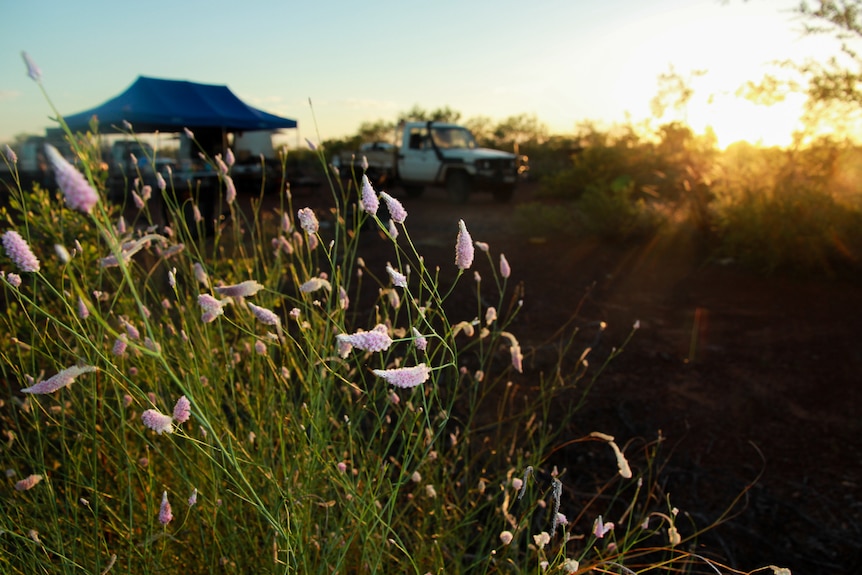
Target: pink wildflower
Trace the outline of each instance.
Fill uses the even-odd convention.
[[[193,140],[195,136],[194,135],[193,131],[186,127],[184,128],[183,128],[185,135],[188,139]]]
[[[331,290],[331,284],[325,279],[319,277],[315,277],[300,285],[299,290],[303,293],[310,293],[322,289]]]
[[[496,308],[492,306],[486,310],[485,319],[486,325],[491,325],[497,318],[497,313]]]
[[[604,523],[601,515],[599,515],[594,522],[593,534],[596,538],[601,539],[608,533],[614,529],[614,523],[610,522]]]
[[[396,387],[403,388],[411,388],[419,385],[425,382],[429,378],[431,370],[423,363],[412,367],[383,370],[376,369],[372,370],[374,374]]]
[[[391,219],[396,223],[403,224],[408,214],[400,201],[394,198],[385,192],[381,192],[380,196],[385,202],[389,211]]]
[[[34,254],[24,238],[16,230],[9,230],[3,234],[2,241],[6,254],[22,272],[39,272],[40,268],[40,263],[38,259]]]
[[[54,244],[54,253],[57,254],[57,259],[59,259],[62,263],[66,264],[72,261],[72,256],[63,244]]]
[[[21,390],[22,393],[41,394],[49,394],[69,385],[74,382],[75,378],[83,374],[96,371],[96,368],[91,366],[73,366],[63,370],[46,380],[37,383]]]
[[[158,518],[159,522],[163,524],[163,525],[167,525],[173,518],[171,506],[168,500],[168,496],[166,491],[164,491],[160,507]]]
[[[225,200],[227,204],[232,204],[235,200],[237,195],[237,191],[234,183],[231,177],[225,174],[224,179],[226,188],[225,195]]]
[[[414,338],[414,344],[416,348],[420,351],[425,351],[428,342],[425,336],[423,335],[414,327],[412,331]]]
[[[550,541],[550,535],[544,531],[536,535],[533,536],[534,542],[539,549],[544,548]]]
[[[456,246],[455,265],[462,270],[469,269],[473,263],[474,253],[473,241],[469,233],[463,220],[459,220],[459,230],[456,241]]]
[[[350,302],[349,297],[347,292],[343,286],[339,286],[339,304],[342,310],[347,310]]]
[[[500,533],[499,537],[503,545],[509,545],[513,539],[513,535],[510,531],[506,530]]]
[[[166,190],[167,185],[162,174],[157,172],[156,175],[156,179],[157,187],[162,191]]]
[[[263,356],[267,356],[267,348],[265,343],[261,340],[257,340],[254,345],[255,352],[259,355]]]
[[[124,356],[126,352],[127,348],[127,338],[126,334],[121,334],[115,341],[113,345],[112,350],[113,355],[120,357]]]
[[[86,213],[90,213],[99,200],[98,194],[83,175],[78,171],[50,144],[45,144],[45,150],[46,154],[53,168],[57,183],[64,195],[67,205],[72,209]]]
[[[361,201],[364,211],[372,215],[376,214],[379,207],[379,200],[376,193],[371,184],[367,176],[363,174],[362,179]]]
[[[33,487],[43,480],[43,476],[38,474],[30,474],[27,478],[17,481],[14,488],[18,491],[26,491],[33,488]]]
[[[176,422],[181,424],[185,422],[189,419],[191,413],[190,408],[190,402],[184,394],[176,402],[173,412],[173,418]]]
[[[24,60],[27,67],[27,72],[29,77],[36,82],[40,82],[42,75],[40,68],[34,62],[27,52],[22,51],[21,55]]]
[[[500,273],[503,278],[509,278],[511,274],[511,269],[509,263],[506,258],[504,254],[500,253],[500,263],[499,267],[500,269]]]
[[[473,245],[481,251],[487,253],[489,250],[489,244],[485,242],[475,241]]]
[[[141,416],[141,420],[146,427],[157,432],[157,434],[167,433],[169,434],[173,432],[173,421],[171,416],[160,413],[158,410],[152,409],[146,409]]]
[[[17,164],[18,159],[13,149],[7,144],[5,144],[4,147],[5,156],[10,164]]]
[[[223,314],[223,307],[224,303],[209,294],[200,294],[198,297],[198,303],[202,309],[202,321],[205,323],[209,323],[215,320],[218,316]]]
[[[132,195],[135,206],[138,210],[142,210],[145,206],[145,202],[141,196],[136,192],[132,191]]]
[[[227,297],[249,297],[254,295],[259,291],[265,287],[256,281],[252,280],[248,280],[234,285],[216,287],[215,290],[218,294]]]
[[[79,297],[77,302],[78,314],[81,319],[85,319],[89,317],[90,312],[86,304],[83,299]]]
[[[396,287],[400,287],[407,288],[407,279],[405,275],[396,270],[387,262],[386,269],[392,281],[392,282]]]
[[[394,221],[391,218],[388,223],[388,229],[390,236],[394,239],[398,237],[399,233]]]
[[[193,507],[197,502],[198,496],[198,489],[194,488],[188,500],[188,503],[189,507]]]
[[[184,243],[179,243],[170,246],[160,254],[165,260],[184,251],[185,247]]]
[[[338,355],[342,358],[346,359],[349,355],[353,348],[347,339],[336,337],[336,346]]]
[[[270,310],[262,307],[257,306],[249,302],[248,305],[257,320],[266,325],[276,326],[280,324],[280,319],[277,314]]]
[[[12,287],[16,288],[20,287],[22,281],[21,277],[17,274],[11,272],[6,275],[6,279]]]
[[[140,333],[138,329],[124,318],[122,318],[123,323],[129,338],[136,340],[140,338]]]
[[[345,342],[358,349],[371,352],[383,351],[389,348],[392,344],[392,340],[388,334],[388,328],[383,324],[379,324],[372,330],[367,332],[362,331],[349,335],[339,333],[336,337],[339,342]]]
[[[300,225],[306,233],[310,235],[317,233],[319,227],[319,223],[314,211],[310,208],[306,207],[298,210],[297,215],[300,222]]]
[[[194,275],[197,281],[205,287],[209,287],[209,279],[207,274],[205,270],[201,264],[195,261],[193,268]]]
[[[227,165],[222,159],[221,154],[216,154],[214,158],[217,164],[219,171],[223,174],[227,174],[229,170]]]
[[[195,223],[199,223],[203,221],[203,217],[201,212],[200,209],[197,204],[193,204],[192,208],[193,212],[193,218],[195,222]]]
[[[151,199],[152,193],[152,187],[149,185],[145,185],[142,187],[141,194],[141,198],[143,202],[147,202]]]
[[[234,154],[230,148],[228,148],[226,152],[225,159],[225,161],[228,167],[232,167],[233,166],[235,162],[235,158]]]

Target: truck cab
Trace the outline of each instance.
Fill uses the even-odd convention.
[[[402,141],[397,156],[397,173],[408,194],[414,196],[421,194],[423,188],[430,185],[445,186],[452,202],[465,203],[472,191],[490,191],[498,201],[510,201],[515,188],[518,171],[518,158],[515,154],[479,147],[473,135],[467,128],[454,124],[435,122],[406,122],[401,131]]]

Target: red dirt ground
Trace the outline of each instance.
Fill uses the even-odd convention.
[[[609,325],[591,355],[595,365],[624,339],[637,319],[641,327],[623,353],[601,375],[578,418],[584,427],[570,430],[573,438],[601,429],[619,439],[666,437],[664,453],[673,452],[661,478],[674,503],[702,526],[709,525],[762,470],[762,476],[744,497],[739,516],[699,539],[698,552],[721,558],[745,571],[771,564],[789,567],[794,574],[862,573],[862,375],[862,346],[859,341],[862,312],[862,273],[850,280],[769,278],[707,261],[687,237],[662,236],[645,245],[615,246],[589,241],[519,235],[514,228],[515,206],[532,198],[529,190],[519,192],[513,204],[503,205],[478,194],[465,206],[450,205],[443,190],[428,190],[422,198],[408,199],[395,190],[408,210],[407,229],[427,263],[451,270],[458,219],[464,219],[475,240],[488,242],[495,257],[503,251],[513,267],[512,281],[524,283],[523,310],[512,328],[525,350],[525,374],[551,367],[549,339],[566,320],[583,332],[584,346],[593,342],[600,321]],[[492,272],[484,257],[477,257],[476,269],[486,278]],[[314,197],[295,197],[296,206],[314,202]]]

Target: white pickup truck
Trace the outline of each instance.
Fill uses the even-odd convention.
[[[453,202],[465,203],[473,191],[490,191],[499,202],[511,201],[518,179],[519,159],[515,154],[486,148],[480,148],[471,132],[463,126],[438,122],[409,122],[399,125],[400,146],[378,143],[364,145],[358,152],[345,152],[333,160],[343,174],[352,168],[355,174],[361,174],[363,157],[367,160],[369,178],[376,184],[400,184],[409,197],[418,197],[428,186],[444,186]]]

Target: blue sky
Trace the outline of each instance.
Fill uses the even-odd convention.
[[[722,2],[715,0],[607,0],[599,3],[576,0],[439,0],[417,3],[388,0],[363,2],[252,0],[248,2],[152,0],[146,2],[30,0],[23,2],[3,1],[0,29],[0,143],[21,132],[40,133],[51,124],[50,111],[34,83],[28,78],[19,52],[26,50],[42,69],[44,85],[62,114],[77,113],[104,102],[126,89],[140,75],[226,85],[249,104],[299,120],[301,138],[318,139],[307,100],[311,99],[322,139],[353,133],[363,120],[390,119],[416,104],[428,109],[448,105],[469,117],[483,115],[498,119],[521,113],[534,114],[558,133],[569,133],[584,119],[602,122],[638,121],[649,115],[649,102],[656,90],[656,77],[671,66],[684,75],[695,69],[709,70],[695,85],[698,95],[687,117],[696,129],[712,124],[722,139],[757,138],[754,124],[760,124],[765,144],[784,129],[789,135],[796,112],[739,108],[732,94],[743,81],[761,77],[771,60],[815,54],[825,42],[800,36],[800,23],[788,12],[797,0]]]

